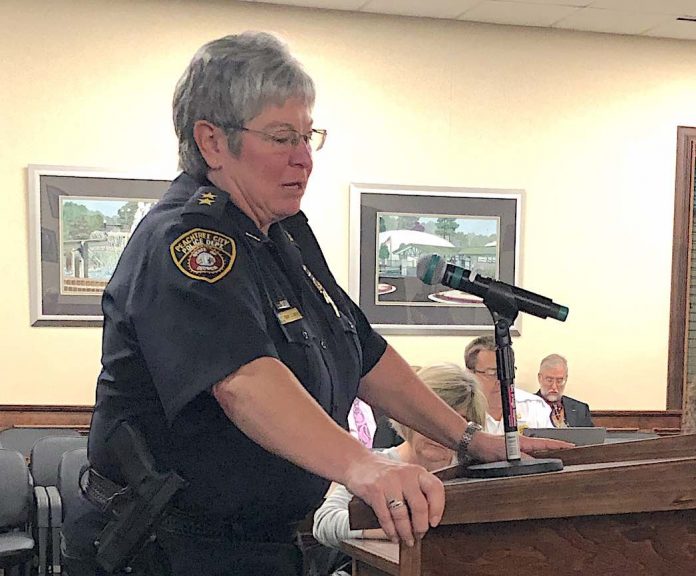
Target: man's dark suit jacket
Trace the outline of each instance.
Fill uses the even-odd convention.
[[[593,427],[594,425],[591,416],[589,405],[580,401],[564,395],[561,400],[564,408],[566,423],[571,427]],[[541,396],[540,390],[535,393],[539,396]]]

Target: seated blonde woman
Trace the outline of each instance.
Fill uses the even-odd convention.
[[[422,368],[417,371],[418,377],[448,404],[468,420],[484,425],[486,412],[486,400],[473,375],[462,367],[453,363],[443,363]],[[313,534],[318,541],[327,546],[338,547],[340,541],[351,538],[387,538],[381,529],[350,530],[348,505],[353,496],[343,485],[333,484],[328,493],[324,502],[314,515]],[[430,471],[445,467],[455,463],[456,455],[453,451],[392,420],[391,425],[405,441],[398,446],[381,451],[385,457],[398,461],[420,465]]]

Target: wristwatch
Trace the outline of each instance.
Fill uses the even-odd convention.
[[[484,429],[481,425],[470,421],[467,426],[464,432],[461,440],[457,448],[457,456],[460,464],[469,464],[473,459],[469,453],[469,448],[475,434]]]

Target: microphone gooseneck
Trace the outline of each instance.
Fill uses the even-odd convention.
[[[544,319],[548,317],[561,321],[566,321],[569,310],[566,306],[556,304],[550,299],[526,290],[483,276],[459,266],[447,263],[442,256],[435,254],[427,254],[420,257],[417,262],[417,277],[426,284],[431,285],[441,284],[445,286],[481,297],[485,302],[491,287],[503,287],[512,291],[516,305],[519,311],[528,313]]]

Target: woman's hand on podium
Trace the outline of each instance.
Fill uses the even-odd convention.
[[[372,508],[387,537],[394,542],[404,541],[407,545],[411,546],[426,533],[429,528],[437,526],[443,514],[445,498],[443,485],[440,480],[421,466],[391,460],[373,452],[369,457],[353,463],[349,471],[346,487],[349,491],[363,500]]]
[[[552,439],[536,438],[524,436],[520,436],[520,448],[523,454],[533,456],[538,452],[547,450],[566,449],[573,448],[575,445],[571,443],[559,440]]]
[[[505,460],[507,459],[505,440],[505,436],[491,434],[483,432],[479,432],[474,435],[469,447],[468,452],[473,459],[480,462],[491,462]],[[537,452],[547,450],[572,448],[574,445],[570,443],[557,440],[519,436],[520,448],[524,457],[532,456]]]

